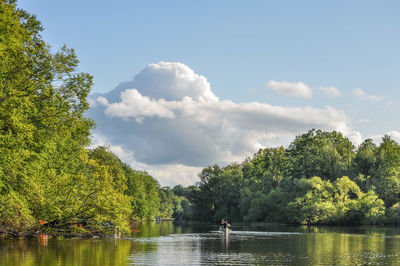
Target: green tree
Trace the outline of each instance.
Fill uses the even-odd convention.
[[[254,156],[250,161],[251,167],[247,174],[249,176],[252,183],[257,185],[258,189],[260,189],[265,192],[268,192],[269,190],[279,188],[282,181],[288,174],[289,159],[286,155],[285,150],[282,146],[277,148],[272,148],[260,149]]]
[[[289,221],[302,224],[349,224],[376,223],[382,220],[385,212],[384,202],[371,190],[367,193],[363,193],[356,183],[345,176],[336,180],[333,184],[328,180],[324,181],[318,177],[314,177],[310,179],[304,179],[299,182],[299,185],[304,194],[288,204],[287,208]]]
[[[382,139],[382,143],[379,146],[375,151],[375,157],[376,159],[374,167],[374,171],[372,176],[369,180],[368,184],[370,189],[372,189],[384,200],[386,207],[389,207],[396,203],[400,201],[400,145],[395,141],[388,136],[384,136]]]
[[[159,214],[162,218],[172,218],[173,214],[174,214],[175,204],[175,196],[173,192],[173,190],[168,187],[164,187],[159,190],[160,203],[160,207]]]
[[[104,165],[108,167],[111,172],[113,177],[113,181],[115,189],[122,193],[127,189],[127,180],[124,168],[124,163],[113,153],[103,146],[99,146],[89,152],[90,158],[97,160],[100,165]]]
[[[40,33],[42,29],[40,22],[33,16],[22,10],[17,9],[14,2],[1,1],[0,6],[0,135],[0,179],[10,195],[5,197],[11,198],[14,194],[24,202],[23,206],[30,209],[33,217],[39,219],[46,217],[56,217],[50,213],[56,213],[54,203],[49,203],[48,198],[52,198],[49,188],[60,179],[80,176],[84,163],[81,155],[83,147],[89,143],[89,135],[93,122],[82,115],[89,107],[86,98],[92,85],[92,77],[88,74],[76,72],[78,61],[73,50],[63,46],[58,53],[52,54],[49,47],[42,39]],[[63,196],[60,192],[56,202],[60,202]]]
[[[216,178],[213,189],[214,193],[213,196],[213,200],[216,211],[214,215],[214,221],[218,221],[222,218],[225,218],[231,221],[236,221],[240,220],[240,198],[243,181],[243,176],[240,164],[232,164],[223,168],[222,173]]]
[[[218,185],[219,180],[219,176],[223,170],[218,165],[214,165],[203,169],[199,176],[200,181],[194,186],[190,186],[187,190],[186,196],[192,204],[193,208],[193,218],[198,220],[205,221],[212,221],[215,213],[215,205],[214,198],[217,194],[216,188]]]
[[[391,224],[398,225],[400,224],[400,203],[397,203],[395,204],[389,208],[387,214],[388,218],[388,222]]]
[[[160,205],[159,186],[158,182],[150,175],[147,172],[143,171],[132,170],[128,165],[124,164],[123,166],[127,179],[127,189],[124,193],[132,198],[131,204],[133,211],[133,216],[137,218],[144,219],[152,219],[159,214]]]
[[[285,216],[285,209],[287,202],[287,194],[278,189],[272,190],[267,194],[258,192],[255,196],[250,205],[246,218],[246,222],[256,221],[261,222],[285,222],[284,218]]]
[[[310,178],[314,176],[319,176],[324,179],[334,180],[344,175],[348,175],[352,161],[355,155],[354,150],[354,146],[349,139],[346,138],[339,132],[334,131],[330,132],[326,132],[319,130],[311,130],[306,133],[295,137],[295,140],[289,145],[288,152],[291,163],[291,167],[290,176],[297,178]]]
[[[372,139],[367,139],[361,144],[360,145],[357,150],[356,155],[353,161],[353,167],[356,173],[358,173],[362,175],[367,178],[368,178],[373,175],[374,166],[376,162],[376,156],[375,154],[377,147],[373,142]]]
[[[86,99],[92,85],[92,77],[88,74],[76,71],[79,62],[73,50],[63,46],[57,53],[52,53],[50,48],[41,37],[42,26],[36,17],[22,10],[17,9],[14,1],[0,1],[0,191],[0,202],[1,207],[0,224],[14,228],[31,227],[43,220],[51,227],[71,226],[76,223],[84,221],[90,227],[106,231],[118,226],[121,230],[127,230],[128,219],[131,212],[129,197],[123,194],[126,187],[124,179],[116,165],[92,154],[90,158],[86,148],[90,142],[89,135],[94,123],[83,115],[89,107]],[[110,154],[103,152],[108,158],[117,161]]]

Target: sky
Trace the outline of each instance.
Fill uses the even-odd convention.
[[[400,6],[400,1],[285,1],[208,1],[151,1],[101,1],[19,0],[18,6],[37,16],[44,26],[43,38],[55,51],[64,44],[74,49],[80,61],[78,70],[94,76],[94,85],[89,100],[91,107],[86,115],[94,119],[97,126],[92,132],[92,146],[104,145],[135,169],[146,170],[158,180],[162,186],[190,185],[197,181],[197,174],[205,167],[216,163],[222,165],[242,161],[264,147],[287,146],[294,137],[313,128],[340,131],[357,145],[367,138],[373,138],[378,144],[381,137],[387,134],[400,141]]]

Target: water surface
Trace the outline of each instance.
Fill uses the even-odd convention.
[[[247,226],[233,226],[232,231],[227,235],[220,233],[215,225],[198,224],[194,225],[175,225],[171,222],[164,222],[160,224],[152,223],[142,224],[139,232],[128,238],[118,240],[110,239],[83,240],[73,239],[66,239],[62,240],[50,239],[46,242],[38,240],[0,240],[0,265],[178,265],[353,265],[400,265],[400,231],[396,228],[366,227],[310,227],[280,226],[274,225],[253,227]]]

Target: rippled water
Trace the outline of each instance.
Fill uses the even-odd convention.
[[[395,228],[360,227],[352,228],[272,226],[246,227],[237,226],[227,235],[220,233],[214,225],[174,225],[170,222],[165,222],[160,224],[152,223],[143,224],[140,228],[140,232],[129,238],[117,240],[112,239],[94,240],[83,240],[71,239],[61,240],[51,239],[44,243],[38,240],[0,240],[0,265],[400,265],[400,231]]]
[[[150,246],[155,245],[152,251],[147,250],[133,254],[130,258],[131,264],[162,265],[170,264],[189,265],[216,264],[253,265],[258,263],[265,264],[283,263],[292,261],[292,257],[288,253],[276,252],[269,250],[267,242],[276,239],[285,239],[289,240],[300,235],[300,233],[280,232],[263,232],[241,231],[233,231],[228,235],[219,232],[184,234],[176,234],[154,238],[149,237],[136,239],[133,241]]]

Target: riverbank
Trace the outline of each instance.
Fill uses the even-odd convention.
[[[43,230],[43,228],[32,228],[24,230],[20,230],[18,231],[14,229],[9,228],[0,226],[0,239],[26,239],[39,238],[43,238],[44,235],[46,239],[58,238],[56,239],[73,238],[89,239],[104,238],[114,237],[113,236],[98,232],[92,232],[88,231],[82,232],[77,232],[73,230],[59,229],[54,228]]]
[[[101,229],[87,225],[86,222],[72,224],[56,227],[41,221],[38,225],[27,228],[21,228],[17,229],[0,224],[0,239],[31,239],[35,238],[58,239],[69,239],[73,238],[80,239],[95,239],[120,238],[124,235],[128,235],[136,233],[140,231],[140,227],[143,222],[173,222],[174,219],[164,219],[158,220],[156,219],[151,221],[131,220],[129,224],[129,232],[122,233],[119,229],[119,227],[111,224],[102,224]]]

